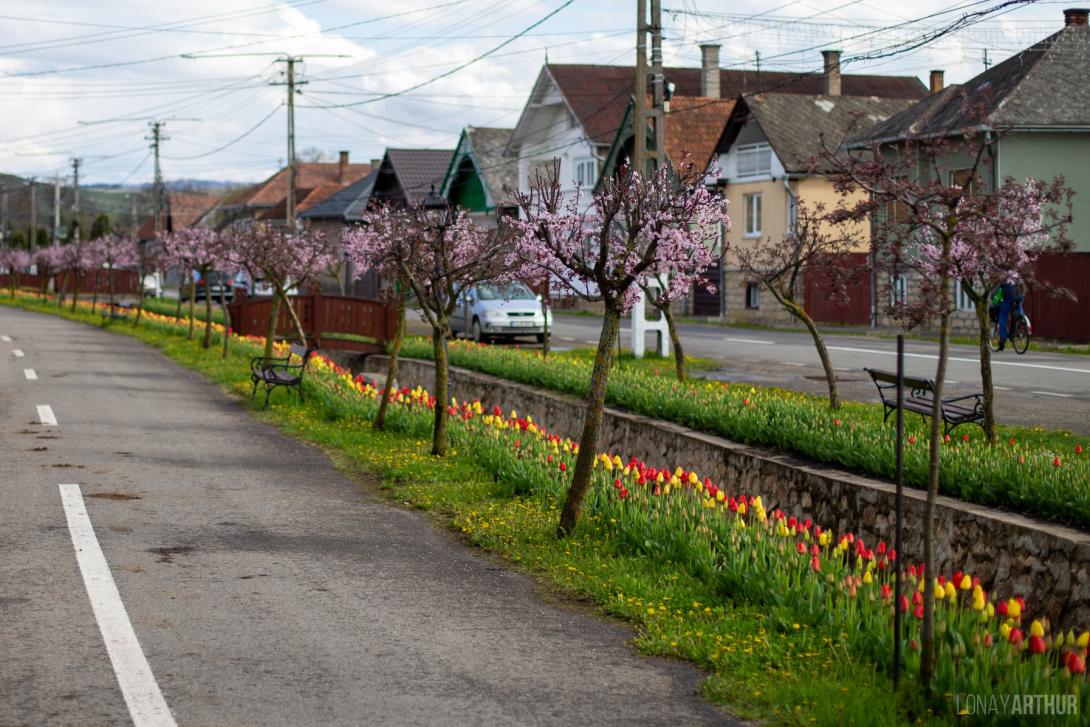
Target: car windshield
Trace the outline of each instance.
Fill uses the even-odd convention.
[[[480,300],[535,300],[535,294],[521,283],[513,283],[504,286],[492,285],[483,285],[478,287],[478,296]]]

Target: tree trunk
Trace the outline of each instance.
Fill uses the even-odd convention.
[[[584,421],[572,482],[563,508],[557,530],[557,537],[563,538],[572,533],[580,516],[592,473],[603,410],[607,383],[612,360],[614,340],[618,337],[620,313],[612,304],[607,304],[593,368]]]
[[[181,292],[188,284],[188,280],[190,273],[186,272],[183,277],[179,287],[179,293],[176,304],[175,319],[181,319],[182,305]]]
[[[80,281],[81,277],[78,270],[74,273],[74,284],[71,308],[72,313],[76,310],[78,300]]]
[[[547,359],[549,352],[550,345],[549,324],[549,301],[547,293],[548,291],[548,282],[546,282],[546,293],[543,297],[542,305],[543,319],[544,322],[543,331],[542,351],[543,359]]]
[[[99,270],[95,269],[92,285],[92,305],[91,312],[95,314],[97,307]]]
[[[383,430],[389,401],[392,395],[391,389],[396,380],[398,368],[398,358],[404,336],[408,289],[407,285],[402,287],[398,294],[397,322],[394,339],[391,348],[385,385],[379,408],[374,421],[374,428],[379,431]]]
[[[991,352],[989,345],[990,333],[989,300],[982,295],[975,303],[979,329],[979,343],[981,376],[983,396],[984,419],[983,426],[986,440],[994,443],[997,437],[994,410],[994,388],[990,358]]]
[[[113,265],[111,264],[108,270],[108,284],[109,306],[111,311],[113,311],[115,302],[115,289],[113,273]]]
[[[435,367],[435,410],[432,455],[441,457],[445,456],[447,449],[447,425],[448,417],[447,408],[449,400],[448,392],[449,370],[447,354],[446,322],[445,318],[438,319],[439,326],[433,328],[433,344]]]
[[[933,546],[934,532],[934,510],[940,476],[941,448],[943,443],[941,406],[949,346],[949,311],[945,309],[940,318],[940,344],[934,384],[934,403],[931,416],[930,441],[927,496],[925,506],[923,527],[924,595],[924,616],[921,628],[921,662],[919,680],[928,698],[931,694],[931,685],[935,656],[934,633],[934,590],[930,585],[935,577],[934,550]],[[948,288],[948,276],[944,275],[941,281],[941,291]],[[946,244],[944,258],[949,258],[949,243]]]
[[[308,346],[306,334],[297,313],[292,305],[287,293],[277,284],[277,294],[280,296],[282,303],[286,308],[300,343],[305,348]]]
[[[58,298],[58,306],[63,308],[66,298],[66,292],[69,276],[69,272],[66,270],[63,274],[61,280],[61,287]]]
[[[229,346],[231,331],[231,318],[229,309],[225,297],[221,295],[221,310],[223,314],[223,341],[222,356],[225,360],[229,354]]]
[[[142,314],[144,307],[144,294],[143,283],[145,276],[145,269],[142,264],[138,269],[138,282],[137,305],[137,312],[133,324],[134,328],[139,327],[142,318]]]
[[[267,332],[263,356],[267,358],[272,357],[280,309],[280,297],[277,295],[273,295],[270,304],[269,319],[267,325]]]
[[[686,374],[683,348],[669,304],[658,306],[667,323],[670,338],[674,353],[676,377],[680,383],[686,381]]]
[[[188,324],[189,322],[187,339],[192,340],[194,336],[195,324],[195,301],[196,279],[191,273],[189,279]],[[207,281],[205,281],[206,285],[206,298],[207,296]]]
[[[835,410],[840,406],[836,377],[827,348],[812,318],[802,308],[796,304],[796,308],[790,311],[806,326],[812,337],[825,373],[829,392],[830,409]]]
[[[206,268],[202,270],[202,278],[206,281],[205,312],[206,317],[205,324],[204,335],[202,343],[202,348],[207,349],[211,348],[212,336],[212,312],[211,283],[209,271]],[[224,298],[221,286],[221,300]]]

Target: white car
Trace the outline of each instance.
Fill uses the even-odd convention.
[[[452,331],[456,335],[460,334],[479,342],[501,338],[512,339],[518,336],[533,336],[540,342],[544,341],[547,315],[548,326],[552,326],[552,315],[541,302],[541,298],[520,282],[505,285],[481,284],[471,289],[464,297],[451,322]]]

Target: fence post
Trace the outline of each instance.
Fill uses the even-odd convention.
[[[323,305],[323,298],[320,287],[314,284],[311,288],[311,326],[310,335],[314,337],[315,346],[320,347],[320,338],[324,328],[325,319]]]

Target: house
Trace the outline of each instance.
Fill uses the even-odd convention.
[[[738,266],[737,250],[781,239],[793,228],[796,205],[835,207],[840,197],[826,173],[830,170],[817,159],[824,145],[837,150],[851,134],[886,120],[914,104],[910,99],[873,96],[851,96],[839,94],[834,84],[822,94],[767,93],[740,97],[734,106],[716,146],[721,187],[730,204],[731,228],[726,235],[728,243],[721,283],[723,314],[730,321],[758,323],[794,323],[788,312],[773,299],[763,295],[757,280],[749,278]],[[869,325],[871,304],[870,277],[861,275],[849,293],[851,303],[844,307],[826,304],[826,296],[815,290],[801,290],[816,321]],[[862,224],[853,232],[858,241],[856,254],[844,264],[865,265],[870,247],[870,233]],[[815,278],[804,281],[804,285],[815,286],[819,281]]]
[[[262,220],[279,224],[286,218],[286,202],[290,170],[286,166],[262,182],[229,195],[213,208],[203,214],[197,224],[219,230],[246,220]],[[348,151],[341,151],[337,162],[296,163],[295,187],[296,213],[302,212],[372,172],[370,164],[351,164]]]
[[[161,215],[162,231],[170,232],[191,226],[224,198],[222,194],[207,194],[188,192],[167,191],[163,196],[164,203]],[[137,231],[136,238],[141,241],[152,240],[155,235],[155,218],[153,214],[142,219]]]
[[[1047,256],[1039,262],[1038,277],[1072,291],[1079,301],[1055,299],[1045,295],[1027,295],[1026,307],[1034,325],[1034,335],[1071,341],[1090,342],[1090,215],[1085,201],[1090,198],[1090,86],[1087,82],[1090,36],[1087,9],[1064,10],[1064,28],[960,85],[952,85],[878,125],[857,140],[857,144],[893,143],[908,137],[945,137],[955,141],[961,137],[961,129],[969,123],[997,137],[989,150],[995,161],[987,169],[990,178],[978,180],[984,188],[996,188],[1006,177],[1050,179],[1062,174],[1075,193],[1074,223],[1068,229],[1076,249],[1074,254]],[[955,297],[959,310],[954,317],[955,328],[976,331],[971,303],[955,284]],[[912,295],[912,280],[883,281],[882,288]],[[964,162],[952,156],[944,165],[953,180]],[[876,314],[884,307],[875,299]]]
[[[574,64],[545,64],[541,70],[507,147],[507,155],[518,159],[519,189],[526,190],[536,170],[551,165],[554,159],[560,159],[560,180],[567,191],[578,183],[584,188],[594,187],[620,128],[635,85],[635,67]],[[664,68],[665,81],[673,86],[672,107],[683,97],[732,98],[757,92],[822,93],[824,74],[802,74],[719,68],[719,45],[703,45],[701,68]],[[838,75],[845,95],[866,95],[918,99],[927,92],[916,78],[861,75]]]
[[[507,190],[518,190],[518,164],[516,159],[506,156],[506,150],[512,134],[512,129],[467,126],[462,132],[451,159],[439,193],[450,202],[467,210],[475,223],[480,225],[495,226],[499,217],[517,213],[517,208]]]
[[[344,229],[360,223],[368,206],[381,161],[376,159],[372,161],[373,172],[302,212],[299,217],[306,229],[320,230],[326,234],[339,238]],[[323,280],[323,292],[338,293],[345,291],[352,296],[373,299],[379,296],[379,280],[370,270],[357,280],[350,267],[345,269],[343,281]]]
[[[428,149],[387,149],[379,167],[370,197],[369,204],[373,206],[386,203],[396,206],[407,206],[422,202],[432,190],[437,190],[443,184],[454,150]]]

